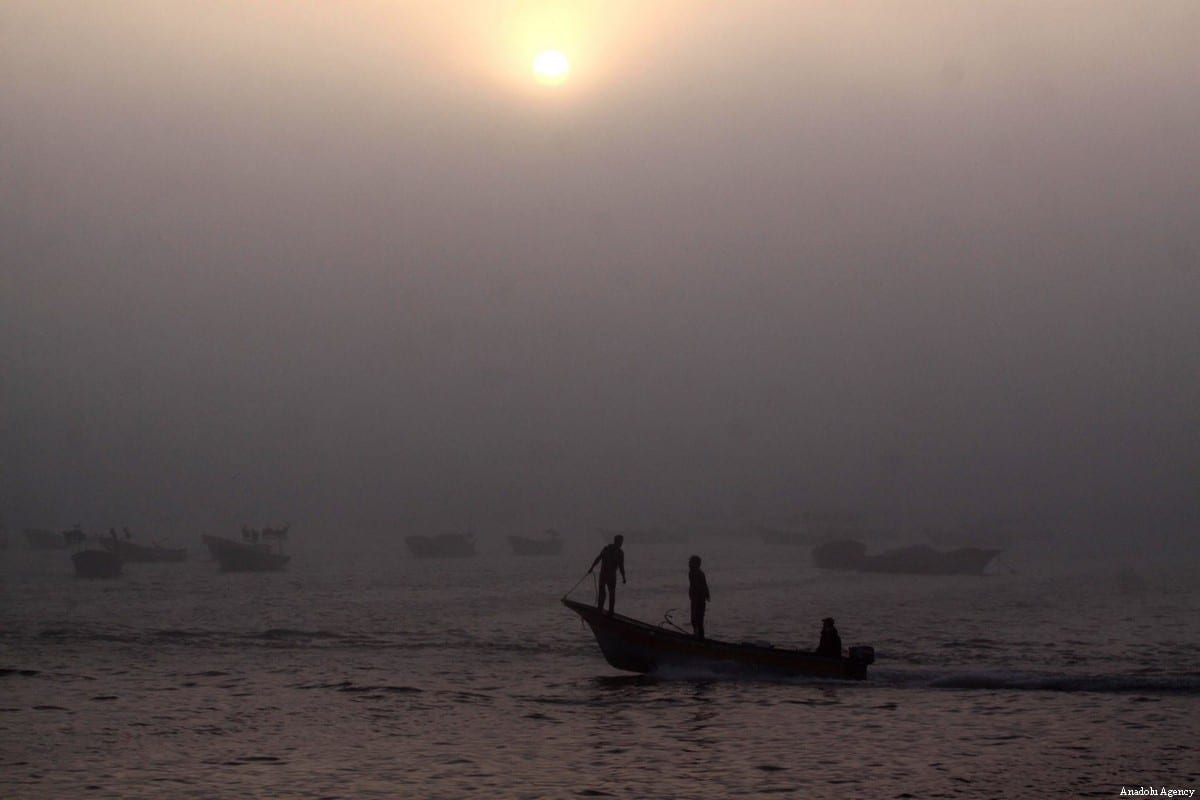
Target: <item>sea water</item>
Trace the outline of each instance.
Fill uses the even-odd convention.
[[[701,553],[713,595],[706,628],[710,638],[815,648],[823,616],[835,616],[845,645],[872,644],[879,658],[863,684],[805,680],[722,680],[701,674],[656,678],[618,673],[604,662],[591,634],[558,600],[581,577],[602,542],[581,534],[560,557],[515,557],[499,538],[482,538],[475,559],[415,560],[400,549],[366,544],[320,548],[300,538],[286,572],[222,575],[197,543],[185,564],[129,564],[117,581],[76,580],[66,554],[7,551],[0,559],[0,798],[307,798],[620,797],[624,798],[1120,796],[1122,788],[1200,788],[1200,591],[1189,567],[1165,563],[1131,573],[1116,563],[1042,565],[1017,559],[985,576],[919,577],[825,572],[812,568],[807,550],[728,539],[626,548],[629,584],[618,586],[618,611],[655,623],[668,611],[686,628],[687,557]],[[589,598],[593,583],[587,578],[571,596]]]

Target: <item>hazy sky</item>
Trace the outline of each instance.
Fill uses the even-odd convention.
[[[1118,521],[1124,527],[1200,526],[1200,2],[1171,2],[349,2],[5,0],[0,6],[0,512],[9,525],[198,527],[289,520],[295,525],[647,524],[696,519],[769,519],[812,508],[854,509],[911,521],[979,514]],[[529,63],[551,46],[572,60],[569,80],[553,89],[534,82]]]

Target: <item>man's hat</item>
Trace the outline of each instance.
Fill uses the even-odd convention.
[[[832,624],[834,623],[834,619],[831,617],[827,617],[822,620],[824,624],[825,623]]]

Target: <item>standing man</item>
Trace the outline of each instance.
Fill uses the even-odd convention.
[[[616,534],[611,544],[605,546],[589,568],[590,574],[599,563],[600,568],[596,608],[603,608],[605,599],[606,589],[608,593],[608,614],[612,615],[614,611],[616,578],[617,571],[620,571],[622,583],[626,583],[626,579],[624,567],[624,555],[622,549],[623,535]]]
[[[700,556],[692,555],[689,560],[689,595],[691,607],[691,623],[697,638],[704,640],[704,620],[707,603],[710,599],[710,594],[705,575],[700,568],[701,560]]]

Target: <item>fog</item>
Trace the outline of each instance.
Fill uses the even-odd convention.
[[[384,3],[98,2],[9,0],[0,9],[0,514],[8,526],[127,525],[191,531],[289,519],[296,531],[564,525],[677,525],[782,519],[807,509],[846,509],[897,525],[1002,516],[1044,531],[1108,531],[1115,537],[1193,536],[1200,522],[1200,91],[1200,5],[1193,2],[631,3]],[[547,15],[574,47],[571,79],[551,90],[528,79],[522,19]]]

